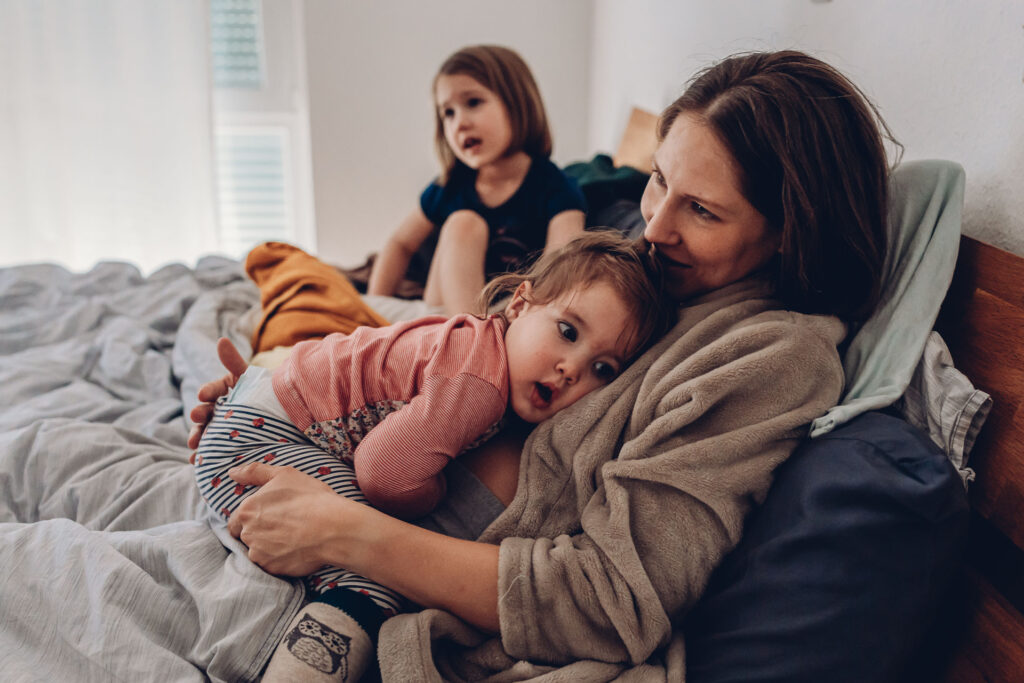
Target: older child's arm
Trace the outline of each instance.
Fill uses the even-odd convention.
[[[547,253],[562,246],[584,232],[585,215],[582,211],[573,209],[560,212],[551,219],[548,226],[546,242],[544,251]]]
[[[424,214],[421,208],[418,207],[404,218],[379,254],[371,273],[368,285],[368,294],[392,296],[404,276],[413,255],[434,228],[433,224]]]

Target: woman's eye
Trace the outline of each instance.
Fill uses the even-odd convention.
[[[655,183],[660,187],[665,187],[665,181],[664,177],[661,172],[657,169],[653,169],[651,176]]]
[[[558,328],[561,336],[571,342],[575,342],[577,338],[577,329],[570,324],[563,321],[558,321]]]
[[[695,214],[696,214],[702,218],[709,219],[713,219],[717,217],[703,206],[697,202],[692,202],[691,207]]]
[[[599,361],[595,363],[593,367],[595,375],[603,382],[609,382],[615,378],[617,374],[615,367],[607,363]]]

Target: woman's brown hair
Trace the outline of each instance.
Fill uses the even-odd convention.
[[[828,64],[797,50],[734,55],[696,74],[684,93],[662,113],[657,136],[663,140],[679,114],[694,115],[712,129],[741,166],[743,195],[781,235],[781,250],[773,265],[778,297],[790,308],[804,312],[833,314],[852,322],[866,320],[879,301],[886,245],[889,169],[882,135],[898,146],[877,109],[857,86]]]
[[[523,151],[533,158],[548,158],[552,150],[552,140],[540,91],[527,64],[515,51],[505,47],[490,45],[464,47],[448,57],[439,69],[432,85],[432,97],[436,88],[437,78],[447,75],[467,75],[498,96],[505,106],[512,131],[510,151]],[[457,161],[445,138],[442,115],[435,106],[435,149],[442,169],[440,184],[445,184]]]
[[[636,324],[625,344],[631,358],[662,336],[676,321],[677,304],[665,296],[661,270],[644,240],[629,240],[616,230],[604,229],[587,232],[558,249],[544,254],[525,270],[501,275],[486,285],[478,300],[479,308],[484,311],[493,303],[513,293],[520,284],[527,281],[531,283],[530,303],[545,304],[573,290],[600,282],[606,283],[622,298]]]

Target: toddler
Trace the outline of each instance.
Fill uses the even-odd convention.
[[[528,271],[506,275],[493,281],[480,296],[484,305],[511,293],[503,312],[484,318],[463,314],[451,318],[431,317],[380,328],[360,327],[349,335],[338,334],[299,344],[276,371],[250,366],[227,397],[221,399],[199,445],[195,462],[198,485],[211,508],[226,519],[255,488],[236,485],[226,474],[231,467],[258,462],[292,466],[329,484],[335,492],[409,519],[428,513],[445,493],[444,467],[456,456],[495,434],[505,417],[537,424],[614,379],[631,359],[672,324],[671,305],[661,296],[661,287],[646,248],[610,232],[587,233],[539,259]],[[285,680],[310,666],[325,674],[323,680],[357,680],[369,660],[380,623],[401,607],[398,594],[341,568],[326,567],[305,580],[312,600],[300,613],[271,660],[265,680]]]
[[[483,45],[463,48],[445,60],[433,82],[436,124],[435,145],[442,169],[440,176],[422,194],[419,205],[401,223],[378,256],[368,281],[368,294],[393,295],[415,257],[414,267],[426,272],[425,302],[450,314],[469,312],[486,281],[499,274],[519,269],[531,254],[558,247],[583,232],[586,203],[578,185],[549,160],[553,145],[540,92],[527,65],[517,53],[504,47]]]

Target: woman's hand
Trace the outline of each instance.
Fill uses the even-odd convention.
[[[252,463],[229,471],[227,475],[240,484],[261,487],[232,513],[228,521],[228,531],[249,547],[248,558],[271,574],[292,576],[302,576],[310,574],[329,562],[323,554],[326,545],[337,541],[332,535],[338,525],[360,523],[354,516],[372,509],[334,493],[328,485],[293,468]]]
[[[400,521],[373,508],[335,494],[325,483],[292,468],[253,463],[230,470],[228,474],[237,483],[262,487],[231,513],[227,530],[249,547],[248,558],[271,574],[305,577],[325,565],[341,566],[395,590],[421,605],[448,610],[481,628],[496,632],[499,628],[497,598],[499,547],[451,538]]]
[[[222,396],[226,395],[248,368],[248,364],[228,338],[219,338],[217,345],[218,356],[228,373],[224,377],[201,385],[197,393],[200,403],[190,412],[190,418],[194,424],[190,432],[187,442],[187,446],[194,451],[198,447],[202,434],[214,413],[214,402]],[[190,464],[194,460],[195,452],[190,457]]]

